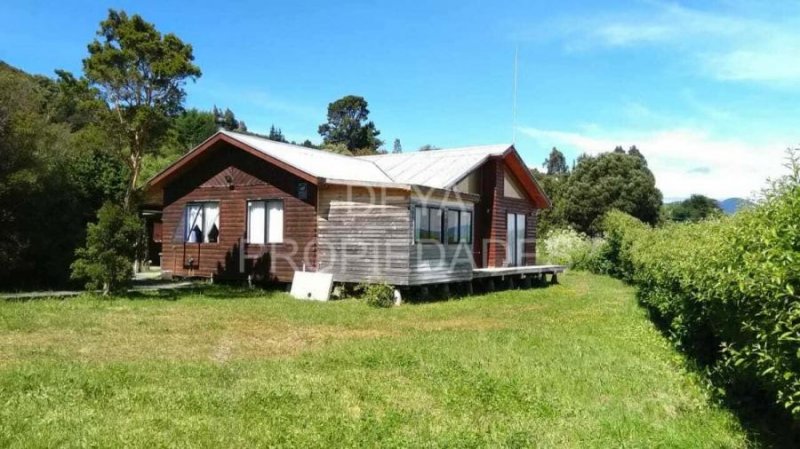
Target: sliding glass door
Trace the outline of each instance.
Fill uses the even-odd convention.
[[[507,213],[507,231],[506,254],[506,266],[522,266],[524,262],[523,258],[524,256],[525,222],[525,215],[521,214]]]

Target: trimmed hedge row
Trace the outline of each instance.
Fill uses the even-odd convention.
[[[694,224],[676,224],[654,229],[621,212],[611,212],[604,220],[606,244],[603,253],[611,274],[637,285],[639,300],[653,312],[679,346],[696,356],[706,368],[721,392],[745,389],[765,393],[792,414],[796,423],[800,420],[800,271],[800,180],[795,176],[775,185],[758,206],[726,218]]]

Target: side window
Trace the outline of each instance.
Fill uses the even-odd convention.
[[[256,200],[247,202],[247,243],[254,244],[283,243],[283,238],[284,221],[283,216],[283,202],[279,200]]]
[[[219,202],[197,202],[186,204],[184,214],[185,219],[184,226],[184,241],[191,243],[214,243],[218,242],[220,233],[219,224]]]
[[[442,242],[443,232],[443,213],[441,209],[437,208],[421,206],[415,206],[414,219],[414,239],[415,243],[428,242]]]
[[[466,243],[472,243],[472,212],[454,209],[447,209],[447,244]]]

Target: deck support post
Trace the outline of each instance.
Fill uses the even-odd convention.
[[[532,285],[531,278],[530,276],[526,275],[522,275],[521,280],[521,288],[526,289],[530,289]]]
[[[515,289],[515,284],[514,279],[512,276],[508,276],[506,280],[506,284],[508,289],[511,290]]]
[[[472,281],[466,281],[464,286],[465,292],[466,295],[470,296],[474,293]]]
[[[488,278],[487,278],[485,283],[486,289],[487,292],[491,292],[495,291],[495,286],[494,279],[490,277]]]
[[[450,288],[450,284],[448,283],[443,283],[440,288],[443,298],[450,298],[451,294]]]
[[[550,283],[553,284],[558,284],[557,272],[553,272],[551,276],[551,280]]]

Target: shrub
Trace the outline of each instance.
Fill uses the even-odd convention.
[[[133,263],[136,253],[136,243],[142,228],[140,220],[135,214],[124,211],[123,208],[107,202],[98,210],[98,223],[90,223],[87,227],[86,245],[76,251],[77,258],[72,265],[72,278],[86,280],[86,289],[93,289],[102,288],[103,294],[107,296],[110,292],[122,290],[130,284],[133,273]]]
[[[576,269],[595,271],[599,272],[603,271],[602,264],[604,260],[601,256],[603,252],[604,241],[600,238],[591,238],[572,229],[568,228],[550,231],[541,242],[543,260],[549,263],[563,265]]]
[[[694,355],[717,385],[736,391],[745,388],[768,397],[792,413],[796,422],[800,422],[800,274],[800,168],[796,164],[794,175],[774,184],[760,205],[730,217],[690,224],[671,224],[655,230],[633,218],[617,212],[609,214],[603,219],[607,244],[604,256],[612,274],[637,285],[639,300],[651,310],[677,344]]]
[[[385,308],[392,307],[394,304],[394,287],[386,283],[375,283],[371,284],[361,284],[358,288],[361,299],[371,306]]]

